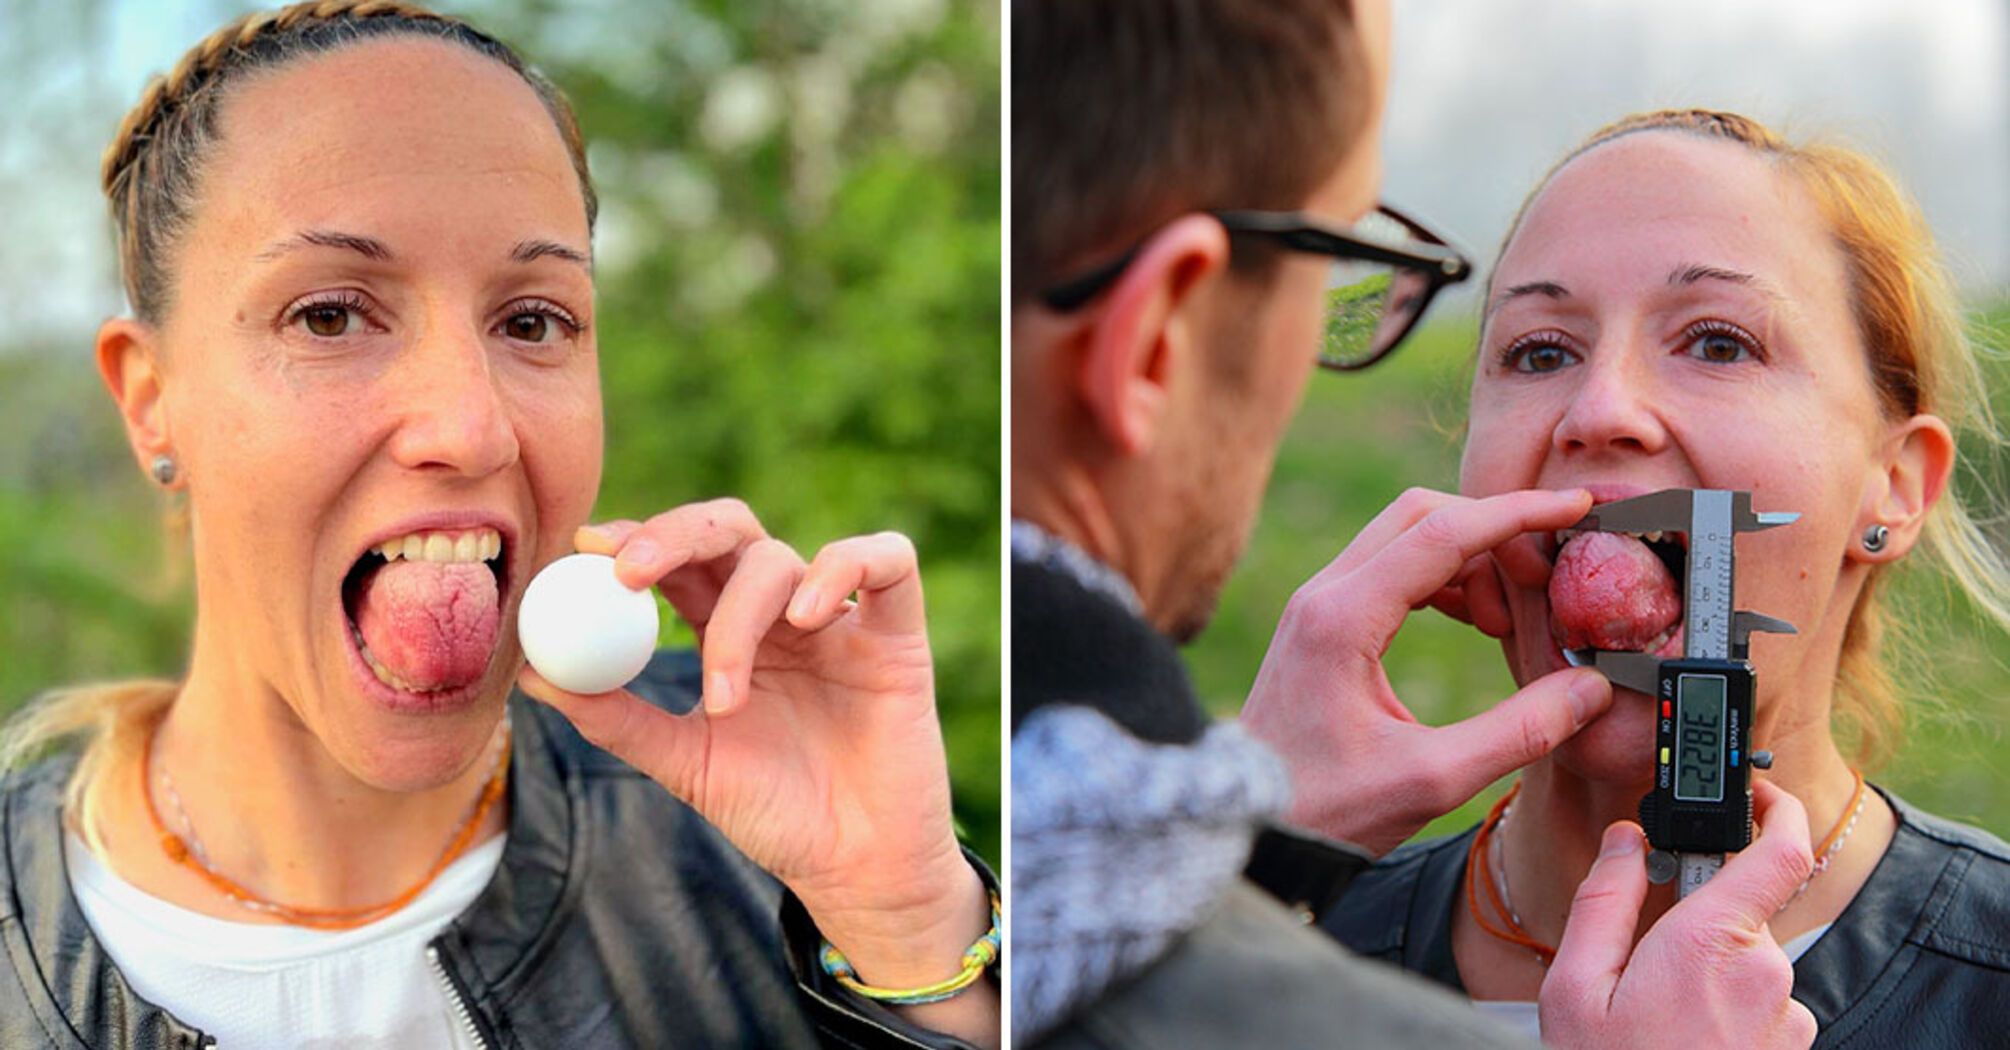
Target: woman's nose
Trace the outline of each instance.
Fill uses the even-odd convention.
[[[1658,406],[1651,365],[1641,347],[1622,345],[1594,347],[1584,367],[1584,378],[1554,430],[1554,447],[1565,454],[1627,452],[1652,455],[1667,447],[1669,436]]]
[[[507,405],[492,369],[488,349],[478,329],[439,325],[421,336],[411,349],[395,381],[403,392],[402,420],[390,444],[394,460],[408,469],[443,469],[469,477],[485,477],[516,463],[520,448]]]

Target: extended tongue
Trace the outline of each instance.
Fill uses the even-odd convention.
[[[1596,649],[1612,651],[1648,651],[1681,621],[1682,607],[1677,582],[1654,552],[1639,540],[1622,534],[1595,532],[1574,536],[1559,551],[1548,589],[1553,633],[1562,649]]]
[[[362,582],[353,612],[368,657],[373,659],[411,691],[438,691],[463,686],[478,680],[487,668],[501,622],[496,579],[488,566],[480,563],[447,563],[401,560],[377,568]]]

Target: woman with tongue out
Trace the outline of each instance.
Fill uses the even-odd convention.
[[[102,326],[96,358],[143,470],[187,502],[197,586],[194,646],[185,679],[57,693],[9,728],[7,763],[75,733],[82,745],[10,775],[0,788],[0,1045],[744,1046],[996,1044],[996,899],[954,839],[915,552],[894,534],[836,542],[806,563],[733,500],[675,508],[649,521],[582,529],[599,487],[602,442],[589,245],[595,209],[578,129],[563,98],[503,45],[467,25],[401,2],[329,0],[241,18],[203,41],[144,93],[103,163],[132,314]],[[625,584],[658,588],[702,636],[702,655],[661,655],[627,691],[577,698],[525,674],[521,696],[514,611],[532,574],[575,547],[616,556]]]
[[[1862,780],[1861,770],[1891,744],[1897,695],[1880,662],[1883,576],[1906,556],[1930,558],[2000,622],[2010,624],[2010,578],[1948,485],[1955,454],[1952,426],[1988,426],[1975,359],[1919,213],[1872,163],[1847,150],[1791,145],[1744,117],[1667,111],[1628,119],[1599,132],[1551,171],[1513,224],[1488,288],[1460,487],[1469,498],[1523,489],[1589,489],[1601,503],[1668,488],[1749,489],[1755,510],[1799,512],[1798,523],[1739,538],[1738,604],[1797,624],[1798,635],[1753,638],[1758,685],[1752,743],[1775,753],[1759,801],[1784,788],[1804,805],[1814,844],[1812,873],[1797,891],[1751,919],[1793,959],[1793,995],[1819,1023],[1818,1047],[1970,1046],[2010,1031],[2010,847],[1983,832],[1927,815]],[[1648,887],[1635,813],[1652,780],[1655,712],[1648,697],[1620,689],[1608,710],[1529,768],[1479,829],[1397,850],[1355,881],[1319,923],[1350,946],[1426,973],[1534,1030],[1537,998],[1612,996],[1610,975],[1548,970],[1560,942],[1621,917],[1643,932],[1671,907],[1710,907],[1702,896],[1675,904],[1672,886]],[[1596,648],[1682,655],[1679,537],[1527,536],[1522,553],[1554,557],[1548,579],[1490,567],[1438,603],[1499,638],[1516,679],[1524,684],[1565,666],[1564,648]],[[1859,746],[1846,754],[1831,726],[1852,723]],[[1672,1029],[1664,1045],[1693,1045]]]

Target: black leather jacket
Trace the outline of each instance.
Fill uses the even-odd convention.
[[[921,1030],[835,986],[816,963],[817,934],[800,905],[689,808],[636,771],[584,741],[554,712],[516,694],[508,837],[500,866],[481,896],[428,947],[435,970],[481,1045],[498,1048],[907,1046],[964,1047],[962,1042]],[[62,858],[61,796],[75,759],[65,755],[10,777],[0,787],[0,946],[0,1048],[204,1047],[214,1042],[132,991],[96,939],[71,892]],[[664,653],[631,689],[677,711],[695,703],[696,660],[688,654]]]
[[[1921,1048],[2010,1046],[2010,846],[1982,831],[1924,814],[1881,789],[1899,819],[1891,845],[1855,898],[1795,965],[1794,997],[1809,1008],[1819,1025],[1817,1048]],[[1319,925],[1355,951],[1395,963],[1462,991],[1451,947],[1451,918],[1462,907],[1465,860],[1473,831],[1399,849],[1353,880],[1346,893],[1319,915]]]

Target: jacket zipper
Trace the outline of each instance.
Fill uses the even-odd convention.
[[[471,1009],[456,982],[448,971],[437,945],[428,945],[427,950],[428,961],[441,982],[465,1032],[479,1050],[488,1050],[490,1044],[481,1031]]]

